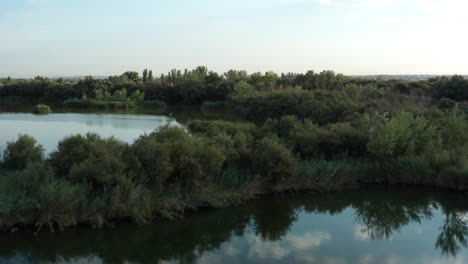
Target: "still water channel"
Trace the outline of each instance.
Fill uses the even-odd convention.
[[[270,263],[381,264],[413,263],[418,264],[457,264],[468,263],[467,237],[468,233],[468,205],[466,195],[431,189],[398,187],[372,186],[357,190],[351,190],[333,194],[297,194],[262,198],[236,208],[201,211],[176,221],[161,221],[141,226],[120,223],[114,228],[99,230],[84,228],[71,229],[60,233],[43,232],[36,235],[26,232],[0,235],[0,263],[136,263],[140,264],[153,263]]]
[[[62,139],[67,136],[78,134],[85,134],[88,132],[94,132],[104,137],[108,137],[113,136],[126,142],[130,143],[144,133],[149,133],[162,126],[167,125],[180,125],[175,119],[164,115],[147,115],[125,114],[108,114],[104,113],[100,114],[80,113],[57,113],[46,115],[35,115],[27,113],[0,113],[0,150],[4,149],[7,142],[17,139],[19,134],[27,134],[33,136],[42,145],[47,153],[55,150],[58,142]]]

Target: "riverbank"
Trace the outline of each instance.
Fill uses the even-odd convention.
[[[329,193],[371,184],[423,186],[446,188],[460,192],[468,192],[468,170],[460,170],[456,172],[453,168],[443,170],[438,173],[422,160],[415,161],[412,157],[382,162],[372,162],[368,160],[341,160],[333,161],[319,160],[301,161],[297,166],[298,175],[280,183],[272,184],[270,179],[263,178],[258,175],[246,175],[239,172],[223,171],[209,184],[197,191],[189,194],[177,189],[155,193],[141,185],[127,186],[125,190],[117,188],[107,193],[103,192],[95,196],[92,184],[72,184],[56,179],[46,183],[38,183],[37,177],[47,177],[41,169],[20,174],[2,171],[0,203],[0,230],[8,232],[23,230],[31,230],[40,231],[44,226],[51,231],[60,230],[79,225],[100,228],[111,226],[123,221],[143,224],[159,219],[173,219],[183,218],[185,214],[202,209],[217,209],[241,205],[259,197],[298,192]],[[21,178],[28,176],[37,180],[32,182],[22,182]],[[8,206],[7,200],[16,200],[13,207]]]
[[[166,125],[133,141],[122,141],[113,137],[105,138],[93,133],[69,136],[59,141],[56,150],[46,156],[43,147],[32,137],[23,134],[16,140],[8,143],[1,162],[0,181],[0,230],[9,231],[31,226],[56,230],[83,224],[98,228],[123,220],[143,224],[158,218],[172,219],[182,217],[186,211],[202,208],[220,208],[238,205],[263,195],[298,191],[334,192],[368,183],[422,185],[449,188],[464,192],[468,191],[468,146],[467,123],[463,114],[455,110],[435,116],[425,116],[402,111],[391,115],[387,113],[369,115],[356,120],[319,126],[310,120],[289,116],[267,120],[260,125],[243,121],[191,121],[184,127]]]

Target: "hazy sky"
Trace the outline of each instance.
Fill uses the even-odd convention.
[[[303,72],[310,69],[317,71],[330,70],[347,74],[454,74],[468,74],[468,0],[462,0],[163,0],[0,0],[0,77],[10,75],[14,77],[88,75],[110,75],[119,74],[126,70],[140,71],[147,67],[158,74],[174,68],[192,68],[198,65],[204,65],[215,71],[222,72],[232,68],[250,71]]]

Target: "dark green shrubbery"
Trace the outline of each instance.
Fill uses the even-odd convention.
[[[290,179],[295,176],[296,170],[295,164],[296,162],[291,152],[283,146],[273,140],[268,138],[263,138],[259,143],[256,156],[258,160],[257,164],[259,171],[261,175],[270,179],[275,183],[278,184],[282,183]]]
[[[300,118],[308,118],[321,125],[331,123],[349,120],[359,115],[360,106],[351,100],[345,93],[337,91],[319,90],[312,91],[298,90],[285,90],[283,91],[277,91],[266,93],[258,93],[253,95],[247,94],[243,96],[233,97],[230,103],[234,109],[238,112],[245,118],[249,120],[264,120],[268,118],[279,118],[285,115],[294,115]]]
[[[22,169],[26,168],[28,164],[30,164],[38,162],[42,162],[44,158],[44,150],[42,146],[37,144],[36,140],[32,137],[27,135],[20,135],[16,141],[8,142],[6,149],[4,153],[4,163],[7,168],[15,170]]]
[[[33,224],[39,229],[43,226],[48,226],[53,231],[56,224],[62,229],[67,226],[78,224],[74,213],[85,199],[85,193],[83,189],[67,180],[55,178],[52,169],[45,164],[37,163],[33,163],[20,172],[4,174],[0,172],[0,229],[7,227]]]
[[[145,180],[149,181],[154,188],[161,190],[171,184],[179,184],[190,190],[194,190],[198,189],[214,175],[219,172],[224,162],[225,157],[218,147],[210,144],[206,140],[192,136],[182,128],[172,127],[165,127],[151,134],[142,136],[136,140],[132,147],[132,151],[136,158],[135,169],[141,172]]]
[[[129,147],[128,144],[122,142],[114,138],[103,139],[98,135],[93,133],[89,133],[84,136],[78,135],[68,137],[59,142],[57,151],[51,154],[50,162],[58,175],[66,177],[75,182],[79,182],[83,183],[88,182],[95,183],[99,185],[119,183],[128,180],[126,172],[127,164],[124,160],[124,156]]]

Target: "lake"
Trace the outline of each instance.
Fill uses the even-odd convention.
[[[142,226],[120,223],[113,228],[97,230],[86,228],[76,228],[56,233],[44,232],[34,235],[30,232],[9,233],[0,235],[0,263],[94,263],[101,264],[132,263],[137,264],[158,263],[269,263],[378,264],[382,263],[395,264],[401,263],[428,264],[462,264],[468,261],[467,239],[468,235],[468,206],[466,195],[437,189],[380,186],[370,186],[357,190],[350,190],[333,194],[316,194],[304,193],[262,198],[235,208],[201,211],[175,221],[158,221]]]
[[[16,140],[19,134],[27,134],[32,136],[42,145],[47,153],[55,150],[58,142],[62,139],[67,136],[78,134],[85,134],[88,132],[94,132],[104,137],[108,137],[113,136],[126,142],[130,143],[144,133],[149,133],[162,126],[167,125],[180,125],[174,118],[162,115],[116,114],[102,113],[98,114],[86,113],[57,113],[46,115],[35,115],[28,113],[5,113],[0,113],[0,149],[4,149],[8,141]]]

